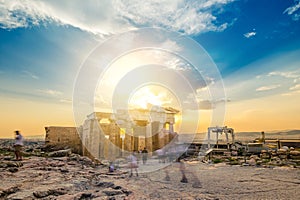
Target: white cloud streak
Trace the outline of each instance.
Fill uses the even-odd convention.
[[[39,77],[31,72],[25,70],[23,71],[22,71],[24,75],[25,75],[33,79],[34,79],[38,80],[39,78]]]
[[[291,15],[297,11],[300,7],[300,2],[297,2],[296,4],[287,8],[283,13],[288,13],[286,14]]]
[[[282,85],[271,85],[269,86],[263,86],[256,89],[256,91],[260,92],[263,91],[269,91],[280,87]]]
[[[293,86],[289,89],[292,90],[300,90],[300,84],[297,84]]]
[[[84,1],[76,0],[71,1],[61,0],[54,0],[50,1],[42,0],[17,0],[13,1],[7,0],[0,0],[0,27],[10,29],[21,27],[26,27],[54,22],[63,25],[68,25],[99,35],[104,36],[129,30],[142,27],[156,27],[167,28],[174,31],[179,31],[189,35],[197,34],[209,31],[222,31],[228,27],[231,22],[221,22],[216,13],[220,13],[224,11],[223,7],[235,0],[220,0],[202,1],[193,0],[189,1],[183,0],[155,0],[151,1],[127,0],[115,0],[111,1],[107,0],[96,1],[88,0]]]
[[[244,37],[249,38],[250,38],[256,35],[256,32],[252,31],[254,32],[249,32],[244,34]]]
[[[300,71],[298,70],[294,70],[296,71],[273,71],[268,74],[268,76],[280,76],[285,78],[289,78],[296,79],[300,77]]]
[[[73,103],[72,102],[72,100],[66,99],[60,99],[59,102],[69,104]]]
[[[297,2],[296,0],[296,4],[287,8],[283,13],[283,14],[287,14],[291,16],[293,17],[291,18],[295,21],[298,21],[300,18],[300,14],[295,12],[299,11],[300,7],[300,1]]]
[[[57,97],[62,95],[63,93],[59,91],[55,90],[47,89],[43,90],[38,90],[38,92],[45,94],[49,96]]]

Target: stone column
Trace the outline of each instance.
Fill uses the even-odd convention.
[[[159,148],[163,148],[164,147],[166,143],[165,142],[165,135],[166,135],[168,131],[166,129],[166,123],[163,123],[163,127],[160,132],[159,135]]]
[[[109,151],[111,151],[111,153],[110,155],[114,158],[120,155],[121,144],[120,143],[120,130],[119,128],[114,121],[111,121],[109,129],[110,131],[109,137],[110,143],[110,147]]]
[[[207,139],[208,148],[209,150],[211,146],[210,145],[210,136],[211,130],[212,129],[208,128],[208,132]]]
[[[234,131],[235,130],[231,129],[232,143],[233,144],[235,144],[235,140]]]
[[[218,138],[219,140],[218,135],[219,133],[217,129],[216,134],[216,145],[218,150]]]
[[[170,138],[169,135],[170,137],[171,127],[173,127],[173,125],[171,125],[171,122],[167,122],[168,125],[169,123],[169,128],[166,132],[164,136],[164,145],[166,145],[170,142]]]
[[[83,146],[83,155],[86,156],[89,154],[87,147],[88,145],[88,137],[90,129],[90,122],[89,120],[85,120],[84,124],[83,125],[82,138],[81,138]]]
[[[152,124],[151,128],[152,126],[152,151],[154,151],[158,149],[159,149],[159,134],[162,128],[160,128],[160,123],[159,121],[155,121],[150,124]]]
[[[109,134],[108,137],[104,137],[102,141],[104,142],[102,142],[103,146],[103,156],[105,159],[109,159],[110,161],[111,157],[110,159],[111,147],[109,138]]]
[[[124,146],[124,150],[126,151],[130,151],[130,153],[133,149],[133,132],[132,127],[128,124],[125,129],[126,131],[125,130]]]
[[[159,126],[158,130],[161,131],[163,130],[165,125],[164,126],[164,122],[159,122]]]
[[[169,124],[169,133],[174,133],[174,124],[175,123],[171,122]]]
[[[146,138],[145,145],[148,151],[148,152],[152,152],[153,147],[152,142],[152,130],[151,123],[149,123],[148,125],[147,123],[145,137]]]
[[[101,152],[99,148],[99,144],[101,148],[101,142],[102,140],[100,131],[99,124],[97,119],[90,119],[89,143],[88,147],[87,147],[90,152],[92,155],[93,156],[97,158],[101,157]]]
[[[231,149],[230,148],[228,134],[228,132],[229,131],[225,130],[226,142],[227,146],[227,150]]]

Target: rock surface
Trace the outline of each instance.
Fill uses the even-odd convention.
[[[19,199],[67,200],[92,199],[113,199],[117,200],[126,199],[192,199],[196,200],[249,199],[297,199],[300,195],[300,167],[300,152],[294,149],[284,149],[277,151],[262,151],[260,156],[253,155],[246,157],[229,154],[227,155],[213,156],[211,160],[201,162],[197,159],[185,160],[183,169],[179,163],[172,163],[166,167],[156,168],[160,170],[145,173],[141,173],[150,169],[155,165],[164,165],[156,159],[148,160],[146,165],[140,165],[138,176],[129,177],[126,160],[120,158],[114,162],[116,171],[108,172],[109,161],[102,160],[97,162],[87,157],[74,154],[68,149],[51,152],[43,152],[40,143],[28,143],[23,153],[27,153],[23,161],[14,161],[13,150],[10,142],[6,142],[0,145],[0,199],[14,200]],[[187,179],[181,183],[183,171]]]
[[[300,185],[300,171],[298,168],[284,167],[277,167],[267,168],[261,167],[233,165],[231,166],[224,163],[212,164],[207,164],[197,161],[189,161],[185,162],[185,174],[188,181],[185,183],[180,182],[182,178],[179,163],[174,163],[163,169],[149,173],[141,173],[137,176],[129,177],[126,167],[109,174],[107,166],[90,164],[90,161],[83,157],[77,156],[77,160],[72,157],[47,158],[39,157],[31,157],[21,161],[14,161],[19,164],[10,164],[8,166],[0,168],[0,177],[1,181],[0,192],[0,199],[42,199],[46,200],[55,199],[138,199],[220,199],[297,199],[300,195],[299,187]],[[15,168],[19,169],[13,173],[7,170],[9,168]],[[1,162],[14,162],[1,160]]]

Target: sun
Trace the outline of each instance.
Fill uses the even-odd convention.
[[[151,109],[152,106],[165,107],[177,107],[179,106],[177,102],[176,97],[166,88],[162,86],[154,84],[148,84],[148,85],[140,87],[132,93],[132,94],[129,99],[128,106],[131,109]]]

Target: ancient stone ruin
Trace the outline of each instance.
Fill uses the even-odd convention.
[[[81,154],[100,159],[113,159],[117,157],[122,156],[129,152],[142,150],[145,146],[150,153],[165,146],[171,142],[178,134],[174,132],[175,116],[179,111],[172,108],[153,107],[151,110],[145,109],[121,110],[117,110],[116,113],[98,112],[91,113],[84,122],[83,125],[77,128],[73,127],[53,127],[55,126],[46,127],[46,145],[54,145],[62,147],[67,147]]]
[[[46,143],[48,149],[52,149],[54,150],[71,148],[74,153],[82,154],[82,144],[80,138],[80,136],[77,131],[76,127],[67,127],[52,126],[48,127],[45,127],[46,134],[45,139],[45,145]]]

